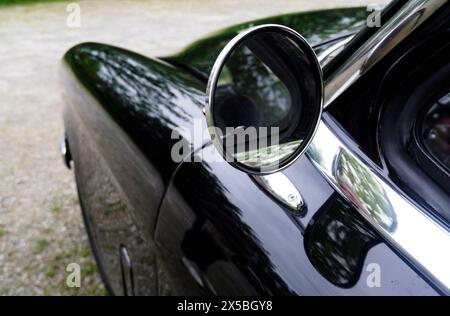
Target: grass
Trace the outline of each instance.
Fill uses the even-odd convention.
[[[37,241],[35,250],[33,252],[34,255],[42,253],[46,248],[49,243],[46,239],[42,239]]]
[[[60,267],[58,264],[52,263],[47,268],[45,273],[47,277],[52,278],[56,276],[58,271],[59,271]]]
[[[97,272],[97,270],[95,264],[88,262],[83,266],[82,271],[81,271],[83,275],[92,275]]]
[[[103,296],[108,294],[102,284],[95,283],[95,277],[98,272],[95,262],[92,260],[76,260],[82,258],[88,258],[90,254],[88,247],[84,246],[82,247],[76,247],[72,250],[58,251],[51,256],[51,259],[43,270],[48,281],[43,293],[45,295],[51,295],[56,292],[66,295],[72,295]],[[66,280],[68,273],[65,269],[69,263],[79,261],[81,268],[81,288],[69,288],[66,284]],[[48,245],[47,240],[40,240],[37,243],[44,248]],[[0,290],[0,295],[2,294]]]
[[[0,227],[0,237],[2,237],[8,234],[8,231],[4,228]]]
[[[90,256],[91,253],[90,252],[89,248],[87,248],[83,250],[82,249],[81,256],[85,258]]]
[[[0,6],[6,5],[10,5],[29,4],[46,2],[59,2],[63,1],[65,2],[69,2],[69,0],[0,0]]]
[[[51,208],[51,212],[55,214],[60,214],[63,210],[63,208],[59,205],[55,205]]]

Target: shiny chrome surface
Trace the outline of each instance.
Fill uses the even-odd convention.
[[[294,38],[292,40],[298,42],[296,44],[302,47],[310,47],[312,54],[317,57],[313,49],[303,37],[296,31],[286,26],[275,24],[264,24],[249,29],[240,33],[236,36],[226,45],[217,58],[214,64],[207,84],[206,93],[206,106],[202,109],[206,117],[208,127],[214,129],[215,125],[213,114],[214,110],[213,99],[214,101],[215,90],[222,68],[227,58],[234,48],[246,38],[256,32],[261,30],[270,29],[291,35]],[[304,149],[300,151],[287,163],[281,166],[276,170],[272,170],[269,172],[259,172],[253,174],[262,175],[273,174],[286,168],[293,164],[299,157],[305,153],[313,138],[316,132],[320,122],[318,119],[313,133],[310,139],[305,140],[305,145]],[[212,136],[212,142],[222,155],[225,154],[227,161],[234,161],[234,158],[229,156],[229,155],[226,151],[222,152],[222,141],[217,137]],[[322,84],[321,88],[323,96],[323,81],[321,67],[321,66],[317,58],[315,60]],[[232,164],[237,168],[252,175],[253,171],[241,169],[238,164]],[[322,97],[321,104],[321,108],[323,108],[324,97]],[[320,111],[319,117],[321,117],[321,113]]]
[[[59,147],[60,145],[60,152],[64,163],[68,169],[71,169],[71,164],[72,160],[70,156],[70,154],[67,147],[67,135],[64,133],[63,133],[60,138],[60,142]]]
[[[268,192],[278,201],[289,208],[299,213],[305,206],[303,199],[300,193],[290,179],[285,175],[281,172],[280,172],[269,175],[261,176],[252,176],[255,181]]]
[[[450,293],[450,253],[445,250],[450,248],[450,234],[446,227],[408,199],[397,187],[378,176],[376,171],[367,166],[340,141],[324,122],[322,122],[308,151],[307,155],[334,188],[353,205],[358,212],[395,248],[439,287],[444,293]]]
[[[421,24],[448,0],[413,0],[407,2],[401,10],[397,13],[384,25],[365,43],[332,75],[326,80],[324,91],[325,96],[324,107],[328,106],[332,102],[344,91],[370,69]]]
[[[318,55],[318,60],[322,67],[325,65],[333,58],[339,53],[340,53],[347,43],[349,43],[354,36],[354,34],[352,34],[329,47]]]
[[[447,227],[407,198],[401,190],[391,183],[381,178],[373,168],[369,167],[346,147],[323,121],[308,151],[307,155],[334,188],[353,205],[358,212],[395,248],[445,293],[450,294],[450,254],[442,249],[450,248],[450,233]],[[325,107],[335,100],[346,89],[365,73],[440,7],[444,4],[447,0],[415,0],[407,2],[402,9],[348,59],[325,83]],[[325,51],[318,57],[323,66],[336,50],[344,47],[340,42]]]

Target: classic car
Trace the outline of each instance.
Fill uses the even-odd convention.
[[[74,171],[86,230],[103,280],[110,293],[116,295],[445,295],[450,293],[450,29],[450,4],[445,0],[391,1],[380,13],[380,26],[368,25],[366,8],[346,8],[281,15],[232,26],[201,39],[174,55],[152,58],[101,43],[83,43],[72,48],[64,56],[61,69],[65,99],[64,121],[65,129],[61,144],[64,161]],[[257,132],[234,143],[235,135],[227,131],[228,126],[239,132],[253,126]],[[260,127],[277,129],[265,136]],[[189,137],[199,131],[207,131],[200,137]],[[264,136],[272,143],[259,145]]]

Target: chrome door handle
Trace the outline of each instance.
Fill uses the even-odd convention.
[[[269,175],[260,176],[256,175],[251,175],[252,178],[266,191],[275,199],[281,203],[285,206],[298,213],[303,214],[306,206],[302,197],[300,193],[296,187],[292,182],[286,175],[281,172],[277,172]]]

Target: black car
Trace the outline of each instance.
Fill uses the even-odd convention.
[[[380,25],[368,25],[366,8],[347,8],[276,16],[231,27],[197,41],[176,55],[157,58],[150,58],[119,48],[97,43],[80,44],[68,51],[63,60],[66,105],[64,114],[65,130],[62,146],[65,163],[74,170],[87,233],[105,284],[111,293],[117,295],[443,295],[450,293],[450,5],[447,0],[392,1],[380,12]]]

